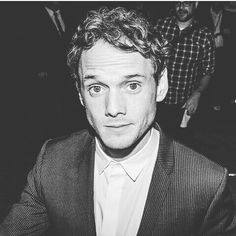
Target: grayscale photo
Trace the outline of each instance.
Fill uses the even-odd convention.
[[[3,118],[1,131],[2,135],[0,165],[0,236],[86,236],[236,236],[236,83],[234,72],[236,65],[236,1],[1,1],[0,5],[1,17],[2,62],[1,66],[3,103],[1,114]]]

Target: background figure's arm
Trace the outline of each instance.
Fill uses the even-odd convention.
[[[192,94],[188,99],[184,105],[183,108],[186,108],[188,116],[189,115],[193,115],[196,111],[198,107],[199,102],[202,92],[207,88],[210,81],[211,77],[210,75],[204,75],[199,82],[199,84],[195,91]]]
[[[206,35],[205,42],[203,48],[203,57],[201,62],[201,66],[202,76],[199,81],[196,85],[195,89],[184,105],[183,107],[186,108],[188,116],[189,115],[193,115],[196,111],[198,107],[199,102],[201,95],[206,89],[207,88],[211,78],[214,73],[215,69],[215,50],[214,39],[211,33],[209,31]]]
[[[228,173],[225,169],[225,174],[218,188],[206,213],[206,215],[203,223],[199,233],[196,235],[207,236],[224,236],[231,236],[236,235],[236,216],[235,205],[232,198],[232,195],[228,181]]]
[[[41,170],[42,162],[46,144],[42,148],[42,149],[39,155],[36,163],[33,169],[29,173],[27,179],[27,184],[21,195],[21,199],[20,199],[19,203],[14,204],[8,215],[5,219],[0,226],[0,236],[13,235],[42,235],[42,233],[46,231],[49,226],[48,216],[47,214],[47,210],[45,206],[41,186]]]

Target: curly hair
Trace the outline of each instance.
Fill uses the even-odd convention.
[[[165,67],[165,60],[169,54],[169,49],[167,43],[163,41],[160,35],[148,22],[144,17],[134,11],[128,11],[122,7],[118,7],[110,10],[106,7],[102,7],[96,11],[94,10],[88,12],[87,17],[83,23],[79,25],[72,39],[71,48],[68,54],[67,61],[71,71],[72,78],[80,84],[78,72],[78,67],[80,58],[83,51],[92,48],[98,40],[102,39],[115,47],[128,52],[139,52],[144,58],[151,59],[154,67],[154,76],[156,81],[158,81],[159,76]],[[129,40],[123,40],[125,38]]]

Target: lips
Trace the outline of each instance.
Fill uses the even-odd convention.
[[[121,134],[121,133],[123,134],[129,132],[130,129],[129,128],[131,127],[131,123],[114,123],[106,125],[105,126],[105,127],[108,131],[109,132],[117,134]]]
[[[178,15],[182,15],[180,16],[187,14],[186,11],[178,11]]]
[[[122,124],[113,124],[105,125],[105,127],[112,128],[121,128],[126,127],[130,125],[130,123],[124,123],[126,124],[120,123]]]

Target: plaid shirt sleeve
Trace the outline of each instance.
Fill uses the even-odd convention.
[[[214,73],[215,69],[215,46],[213,37],[211,33],[209,32],[207,32],[205,42],[205,44],[203,48],[203,52],[202,67],[202,75],[211,75]]]

